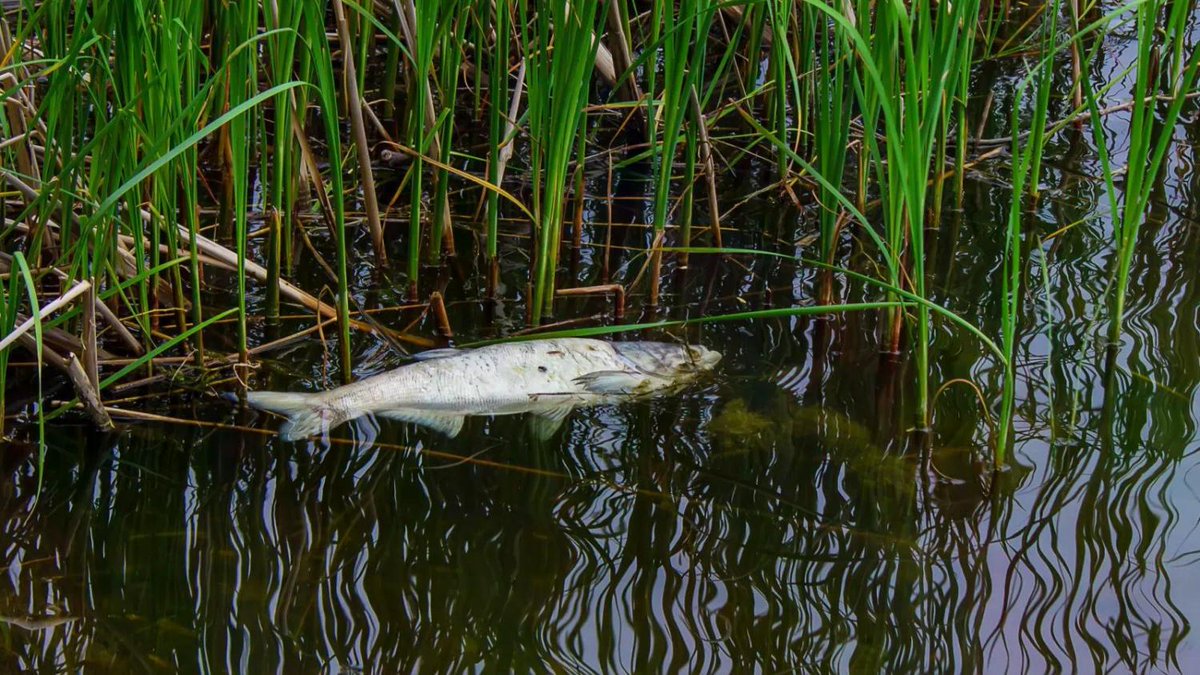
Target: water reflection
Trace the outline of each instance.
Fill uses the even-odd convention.
[[[1010,471],[993,477],[979,467],[987,428],[971,390],[953,386],[938,398],[935,437],[915,440],[908,432],[910,365],[878,356],[870,315],[718,326],[697,337],[727,352],[720,379],[680,398],[578,411],[558,438],[539,443],[521,419],[473,420],[453,442],[385,421],[349,426],[330,443],[285,444],[268,435],[227,429],[137,425],[107,437],[55,426],[39,497],[31,446],[6,446],[0,510],[6,580],[0,582],[0,632],[5,669],[210,670],[554,670],[595,671],[788,669],[846,671],[1181,670],[1195,655],[1190,599],[1198,589],[1195,551],[1197,390],[1195,280],[1179,271],[1196,262],[1194,247],[1170,246],[1170,266],[1146,272],[1122,347],[1107,351],[1077,312],[1096,305],[1104,286],[1073,270],[1092,264],[1088,226],[1044,249],[1052,281],[1027,301],[1018,441]],[[996,231],[965,212],[954,213],[958,252],[931,272],[940,284],[986,297],[990,261],[983,255]],[[701,278],[693,291],[712,298],[814,283],[803,269],[750,266],[746,277]],[[958,377],[994,378],[977,344],[940,325],[935,336],[935,382]],[[1146,247],[1185,236],[1180,220],[1169,218]],[[1046,222],[1067,219],[1078,204],[1047,200]],[[226,409],[180,413],[180,417],[221,417]]]
[[[992,479],[978,469],[973,401],[947,393],[938,408],[944,419],[926,462],[903,437],[904,390],[873,353],[862,354],[840,341],[851,328],[837,321],[713,332],[705,338],[735,344],[723,380],[681,398],[579,412],[559,439],[539,444],[520,419],[475,420],[461,439],[449,441],[387,423],[358,425],[330,444],[286,445],[267,436],[223,430],[136,426],[106,438],[57,427],[39,501],[27,447],[8,447],[1,505],[6,576],[0,606],[7,669],[274,670],[677,670],[781,669],[878,671],[1181,668],[1194,649],[1187,598],[1197,590],[1193,534],[1197,500],[1187,477],[1195,473],[1195,365],[1139,379],[1121,359],[1070,380],[1082,402],[1070,432],[1047,444],[1042,407],[1029,406],[1013,469]],[[797,361],[796,344],[826,346],[825,359]],[[961,346],[948,349],[938,368],[954,368]]]

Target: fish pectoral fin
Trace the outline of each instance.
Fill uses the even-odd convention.
[[[574,382],[584,387],[588,392],[598,394],[631,394],[645,382],[645,376],[623,371],[611,371],[597,371],[575,378]]]
[[[464,416],[451,413],[441,413],[432,411],[412,409],[395,409],[376,412],[379,416],[394,420],[420,425],[437,431],[451,437],[456,437],[461,430],[464,423]]]
[[[457,356],[466,353],[466,350],[455,348],[440,348],[417,353],[411,355],[411,359],[422,362]]]
[[[540,440],[546,440],[552,437],[559,429],[567,417],[574,409],[574,405],[565,405],[556,407],[534,411],[530,419],[530,425],[535,436]]]

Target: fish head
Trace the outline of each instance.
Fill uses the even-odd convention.
[[[698,345],[685,347],[688,359],[688,363],[692,369],[702,371],[710,370],[716,366],[722,358],[722,353]]]
[[[720,353],[697,345],[681,345],[658,342],[625,342],[612,344],[617,353],[639,371],[662,378],[674,380],[686,379],[705,371],[711,370],[722,358]]]

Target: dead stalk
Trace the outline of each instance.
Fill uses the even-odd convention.
[[[430,294],[429,306],[434,315],[438,328],[439,332],[444,338],[451,339],[454,335],[447,312],[442,294],[439,292],[435,291]]]
[[[694,117],[696,121],[700,144],[701,160],[704,166],[707,187],[713,245],[718,248],[723,247],[720,220],[720,210],[717,193],[715,165],[712,154],[712,150],[707,126],[694,85],[690,91],[690,100]],[[689,246],[691,242],[684,242],[685,246]]]
[[[105,410],[101,402],[98,386],[90,380],[90,375],[85,370],[76,356],[72,354],[68,356],[67,371],[69,377],[86,410],[92,418],[94,423],[101,429],[109,429],[114,427],[113,422]]]
[[[560,289],[555,292],[558,297],[584,296],[591,295],[612,295],[614,306],[614,318],[618,323],[623,320],[625,315],[626,299],[625,288],[619,284],[604,284],[594,286]]]
[[[9,346],[21,336],[32,328],[36,322],[55,312],[68,304],[77,297],[91,288],[91,282],[81,281],[61,296],[50,303],[40,308],[39,316],[26,319],[9,334],[0,340],[0,352]]]

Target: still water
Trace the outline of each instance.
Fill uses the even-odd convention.
[[[338,429],[330,439],[285,444],[271,434],[280,421],[235,410],[195,383],[129,405],[197,424],[138,422],[100,436],[79,421],[51,426],[40,495],[35,450],[18,444],[5,447],[0,482],[0,670],[189,672],[529,671],[1186,672],[1200,665],[1200,484],[1199,180],[1195,170],[1200,128],[1192,105],[1137,250],[1126,335],[1116,350],[1105,345],[1104,302],[1112,259],[1111,224],[1087,129],[1067,129],[1055,140],[1041,198],[1029,204],[1015,448],[1006,472],[988,470],[988,421],[970,387],[953,383],[938,397],[931,436],[911,434],[913,363],[879,354],[879,316],[872,314],[717,324],[675,333],[726,354],[715,376],[677,397],[576,411],[558,436],[539,442],[521,418],[473,419],[456,440],[389,421],[366,420]],[[995,335],[1002,229],[1011,195],[1004,161],[976,168],[960,205],[951,198],[930,235],[930,296]],[[776,259],[696,257],[686,272],[672,270],[666,314],[675,318],[811,303],[820,273]],[[759,198],[730,218],[730,244],[804,253],[814,219],[770,198]],[[506,277],[510,303],[487,313],[475,272],[446,275],[451,314],[461,344],[519,323],[523,282],[516,264]],[[994,393],[1001,373],[976,340],[940,320],[934,323],[931,383],[968,378]],[[258,388],[313,390],[337,381],[315,337],[267,358],[252,376]],[[635,167],[618,176],[615,221],[644,221],[649,186]],[[403,356],[370,337],[356,338],[357,377],[401,365]],[[384,307],[400,304],[399,281],[363,271],[361,303]],[[570,270],[579,285],[603,280],[598,226]],[[871,270],[856,238],[847,235],[838,254],[844,264]],[[560,318],[604,313],[603,300],[562,304]],[[611,262],[614,275],[635,276],[640,259],[620,252]],[[838,280],[834,296],[850,302],[878,296]],[[762,182],[749,175],[729,178],[729,194],[749,194]],[[615,240],[644,246],[644,230],[613,226]],[[1106,120],[1118,161],[1123,148],[1120,114]],[[982,72],[976,85],[1005,92],[1012,80]],[[588,220],[607,220],[609,202],[596,200]],[[598,175],[590,187],[603,196],[607,177]],[[506,255],[519,257],[525,244],[515,239]]]

